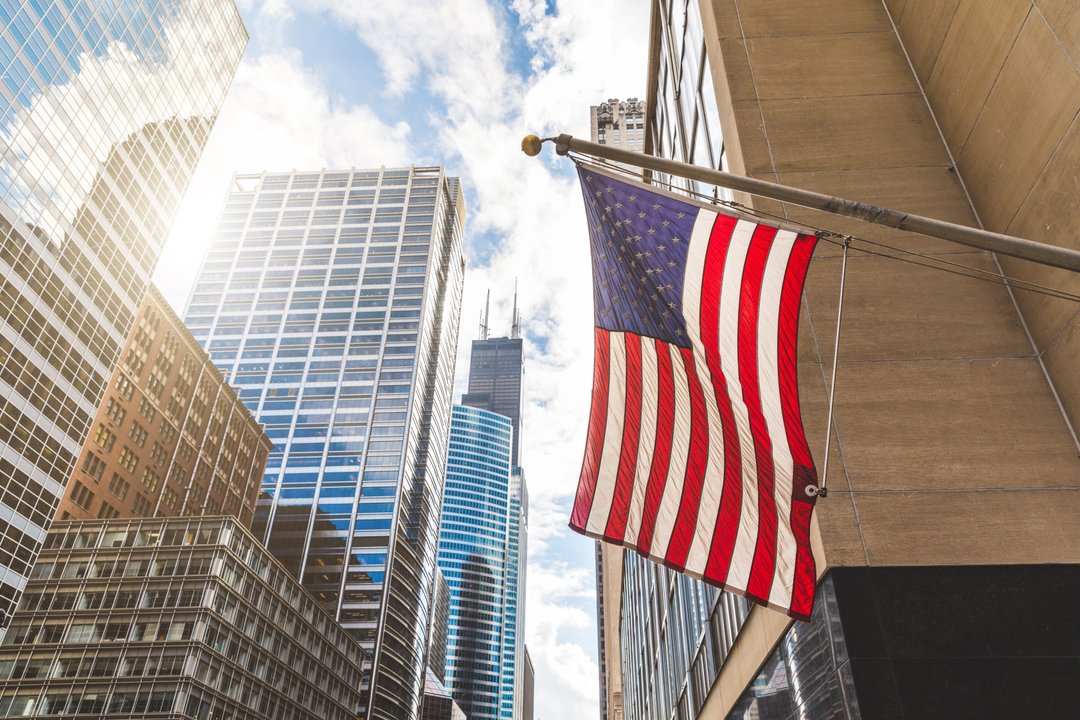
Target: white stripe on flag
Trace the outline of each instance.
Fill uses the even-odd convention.
[[[610,350],[608,390],[607,417],[604,435],[604,442],[594,495],[587,525],[587,531],[601,534],[605,531],[617,480],[624,425],[626,386],[626,355],[625,334],[614,332],[609,334],[609,346]]]
[[[772,446],[774,465],[774,493],[777,518],[777,534],[774,573],[768,602],[780,607],[790,607],[797,546],[790,524],[791,499],[794,465],[787,438],[780,394],[778,367],[779,307],[789,259],[797,236],[793,232],[781,230],[775,236],[764,272],[759,311],[758,344],[758,375],[762,409]]]
[[[685,477],[691,432],[691,406],[686,373],[682,357],[678,347],[668,344],[673,379],[674,417],[670,461],[663,495],[658,510],[650,551],[650,555],[660,561],[665,559],[680,505]]]
[[[721,421],[701,336],[700,319],[702,287],[706,257],[710,238],[717,214],[706,210],[700,210],[689,243],[683,293],[683,313],[694,354],[696,374],[700,383],[708,419],[709,441],[707,462],[694,534],[686,562],[687,571],[703,576],[712,545],[717,516],[723,491],[724,463],[724,450]]]
[[[757,540],[758,518],[758,499],[756,457],[748,412],[743,397],[739,374],[738,353],[739,312],[745,262],[756,224],[740,219],[733,232],[725,262],[720,302],[719,327],[721,368],[725,375],[739,439],[742,468],[742,493],[739,526],[726,583],[737,588],[747,588]]]
[[[633,489],[624,537],[627,542],[637,543],[655,443],[658,394],[658,376],[655,341],[650,338],[641,338],[642,399],[639,443]]]

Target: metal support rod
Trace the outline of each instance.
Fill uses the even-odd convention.
[[[572,151],[694,180],[762,197],[848,217],[875,224],[921,234],[972,247],[1015,257],[1080,273],[1080,251],[1063,248],[1002,234],[889,209],[711,169],[578,139],[566,134],[545,140],[554,141],[558,155],[565,155]],[[538,154],[542,140],[529,135],[522,144],[528,154]]]
[[[821,497],[827,497],[827,481],[833,422],[833,411],[836,386],[838,359],[846,276],[846,267],[851,239],[850,237],[845,239],[843,247],[840,282],[840,288],[834,344],[833,362],[831,374],[831,381],[829,391],[827,417],[827,427],[822,475],[817,494]]]

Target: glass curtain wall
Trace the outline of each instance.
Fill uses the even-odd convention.
[[[519,613],[521,489],[520,474],[511,475],[512,419],[487,410],[454,405],[452,418],[448,467],[439,546],[439,565],[450,587],[451,605],[447,650],[446,685],[469,719],[490,720],[514,718],[520,662],[518,630]]]
[[[0,549],[0,636],[4,632],[69,478],[157,262],[170,223],[203,148],[248,37],[233,0],[155,0],[27,2],[0,0]]]
[[[660,24],[653,30],[658,34],[660,50],[655,76],[648,78],[651,85],[650,99],[655,98],[653,106],[648,109],[644,152],[662,157],[723,170],[727,167],[715,90],[705,45],[698,0],[655,0]],[[700,182],[655,173],[654,182],[674,189],[712,195],[715,189]],[[720,190],[719,197],[727,199],[726,190]]]

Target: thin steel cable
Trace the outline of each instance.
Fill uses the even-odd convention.
[[[1009,282],[1027,285],[1034,291],[1042,291],[1055,294],[1066,299],[1080,301],[1080,295],[1076,295],[1051,287],[1009,276],[1004,275],[995,270],[985,270],[947,260],[937,255],[925,255],[901,248],[894,247],[884,243],[863,238],[858,238],[858,241],[904,254],[931,260],[935,262],[980,273],[992,279],[996,282],[1003,279]]]
[[[838,358],[839,354],[845,290],[846,271],[850,242],[845,242],[843,248],[837,316],[834,341],[832,370],[829,390],[827,422],[823,467],[820,483],[817,489],[817,495],[821,497],[827,497],[827,482],[833,425],[834,401],[837,382]]]
[[[925,262],[860,247],[852,246],[852,249],[867,255],[885,258],[907,263],[1001,286],[1005,286],[1010,283],[1018,290],[1044,295],[1073,302],[1080,303],[1080,296],[1008,276],[1000,275],[996,273],[989,274],[984,270],[961,264],[942,261],[935,257],[911,253],[917,257],[929,260]],[[843,242],[821,236],[822,241],[838,246],[843,246]],[[970,271],[965,272],[936,264],[940,262]],[[861,242],[862,238],[852,238]]]

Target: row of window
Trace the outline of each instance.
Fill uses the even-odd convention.
[[[37,692],[21,692],[16,696],[0,698],[0,715],[21,717],[28,716],[45,716],[71,714],[82,714],[86,716],[100,716],[105,712],[133,716],[145,713],[158,713],[172,710],[175,703],[175,691],[146,691],[134,692],[114,691],[111,695],[101,692],[81,692],[73,693],[68,689],[46,693],[39,697]]]

